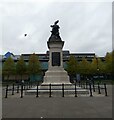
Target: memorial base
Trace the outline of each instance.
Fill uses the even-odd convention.
[[[54,67],[50,69],[46,72],[45,71],[44,82],[41,84],[51,84],[49,83],[54,84],[63,84],[61,83],[67,84],[71,84],[69,80],[69,76],[68,76],[66,71],[62,68],[55,66],[57,67]]]

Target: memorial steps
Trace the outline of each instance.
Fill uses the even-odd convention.
[[[56,83],[52,83],[51,86],[51,94],[62,94],[63,90],[63,84]],[[38,93],[41,94],[49,94],[50,90],[50,84],[43,84],[40,86],[38,86]],[[71,84],[64,84],[64,94],[75,94],[75,85]],[[76,86],[76,90],[77,94],[89,94],[89,90],[82,88],[78,86]],[[29,90],[26,90],[25,93],[27,95],[33,95],[37,94],[37,86],[33,87]]]

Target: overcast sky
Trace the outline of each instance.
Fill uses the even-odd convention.
[[[45,53],[48,49],[47,45],[47,41],[51,34],[50,32],[51,30],[50,25],[54,23],[57,19],[58,20],[60,21],[58,25],[60,26],[60,35],[63,41],[65,41],[64,48],[62,49],[67,50],[69,50],[71,54],[72,53],[89,53],[94,52],[99,56],[103,56],[108,52],[112,51],[112,4],[111,0],[107,0],[110,2],[106,2],[106,0],[99,2],[39,2],[31,1],[27,2],[26,0],[21,1],[17,0],[17,3],[12,0],[9,2],[6,0],[3,3],[2,1],[0,5],[2,17],[2,21],[0,25],[0,36],[2,40],[0,43],[3,47],[0,47],[0,54],[4,54],[8,51],[9,51],[15,54],[14,55],[18,54],[22,54],[26,53],[30,54],[35,52],[36,53]],[[24,36],[25,32],[28,36]]]

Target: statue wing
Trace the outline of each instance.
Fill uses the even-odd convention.
[[[56,24],[60,21],[58,19],[57,22],[56,20],[54,24]]]

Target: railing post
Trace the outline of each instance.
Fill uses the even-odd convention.
[[[51,97],[51,82],[49,85],[49,97]]]
[[[77,97],[77,93],[76,82],[75,83],[75,97]]]
[[[21,85],[21,98],[23,98],[23,85]]]
[[[23,84],[24,87],[24,91],[25,89],[25,82],[24,85]]]
[[[6,93],[5,98],[7,98],[8,92],[8,84],[6,87]]]
[[[33,85],[32,80],[31,82],[31,88]]]
[[[19,83],[17,86],[17,93],[19,93]]]
[[[79,88],[80,86],[80,80],[79,82]]]
[[[92,92],[91,83],[89,83],[90,91],[90,97],[94,96],[92,94]]]
[[[62,84],[62,97],[64,97],[64,84]]]
[[[109,96],[107,94],[107,90],[106,83],[104,83],[105,95],[105,96]]]
[[[101,94],[99,82],[98,85],[98,94]]]
[[[14,95],[14,83],[12,86],[12,95]]]
[[[38,83],[37,85],[37,93],[36,97],[39,97],[38,92]]]
[[[95,92],[95,87],[93,82],[93,92]]]

